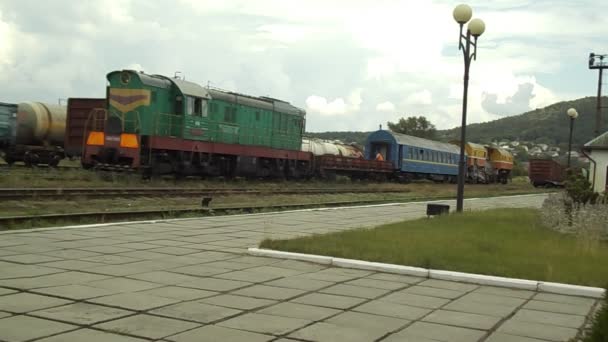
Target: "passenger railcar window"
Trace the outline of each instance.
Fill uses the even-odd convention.
[[[152,91],[151,94],[151,102],[154,103],[155,103],[157,99],[157,95],[156,91]]]
[[[260,119],[260,112],[258,111],[255,112],[255,117],[256,121],[259,121]]]

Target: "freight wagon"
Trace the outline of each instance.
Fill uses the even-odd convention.
[[[566,178],[566,168],[556,161],[551,159],[529,159],[529,177],[532,184],[536,187],[544,186],[545,187],[556,187],[563,186]]]

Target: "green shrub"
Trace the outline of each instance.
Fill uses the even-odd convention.
[[[580,172],[576,172],[568,171],[568,175],[565,184],[565,189],[568,195],[576,207],[587,204],[595,204],[598,199],[599,194],[594,191],[590,182]]]
[[[586,342],[603,342],[608,341],[608,287],[604,297],[603,306],[597,313],[593,319],[593,323],[590,331],[586,335],[583,341]]]

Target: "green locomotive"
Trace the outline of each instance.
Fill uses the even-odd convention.
[[[127,70],[108,73],[107,108],[103,111],[96,111],[88,121],[83,165],[109,169],[140,169],[154,173],[167,173],[213,175],[229,175],[240,174],[258,176],[286,175],[297,176],[307,172],[311,159],[309,155],[300,151],[305,124],[305,111],[283,101],[267,97],[256,97],[205,87],[180,79]]]

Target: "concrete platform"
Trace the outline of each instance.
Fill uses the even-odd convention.
[[[246,248],[256,246],[264,238],[286,238],[376,225],[425,216],[426,202],[355,208],[202,218],[153,223],[140,223],[66,229],[60,228],[0,234],[0,341],[174,341],[451,341],[565,341],[576,336],[598,302],[594,299],[500,288],[366,271],[337,268],[297,261],[247,256]],[[501,207],[539,207],[545,195],[466,200],[466,207],[478,209]],[[453,201],[442,201],[453,206]]]

